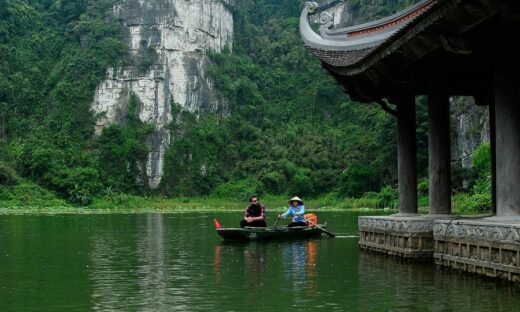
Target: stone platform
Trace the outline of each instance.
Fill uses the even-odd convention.
[[[416,216],[381,216],[359,217],[358,224],[360,235],[359,245],[361,249],[400,257],[408,259],[423,260],[432,260],[434,249],[433,228],[435,219],[424,216],[414,215]]]
[[[434,260],[437,265],[495,278],[503,279],[515,282],[520,282],[520,220],[514,220],[494,217],[469,220],[435,221],[433,233],[435,242]]]

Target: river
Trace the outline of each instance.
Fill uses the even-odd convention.
[[[328,221],[329,229],[339,235],[333,240],[324,235],[321,239],[293,241],[238,243],[223,243],[213,229],[212,218],[216,216],[225,227],[238,224],[242,213],[213,213],[141,214],[60,215],[0,215],[0,311],[252,311],[511,311],[520,308],[520,287],[513,285],[437,269],[431,264],[413,264],[386,257],[360,252],[358,248],[357,218],[361,213],[345,212],[319,212],[320,222]]]

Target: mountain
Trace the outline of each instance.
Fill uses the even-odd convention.
[[[173,196],[222,196],[242,198],[251,193],[288,194],[315,196],[331,193],[338,196],[358,197],[367,192],[376,192],[385,186],[395,187],[396,177],[395,120],[376,105],[353,103],[301,43],[298,31],[298,19],[305,1],[283,0],[160,0],[156,1],[112,0],[5,0],[0,3],[0,175],[4,185],[15,175],[34,182],[73,202],[87,203],[90,198],[112,191]],[[335,9],[345,23],[352,23],[393,13],[412,1],[360,1],[349,1],[346,9]],[[418,111],[419,170],[424,176],[427,163],[426,101],[419,98]]]

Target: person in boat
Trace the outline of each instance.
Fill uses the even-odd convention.
[[[242,228],[246,226],[249,227],[266,227],[265,207],[259,202],[258,196],[251,196],[249,200],[251,204],[246,208],[244,216],[240,223],[240,225]]]
[[[297,196],[296,196],[289,200],[289,206],[288,210],[284,213],[278,216],[280,218],[284,218],[290,215],[294,216],[293,217],[292,222],[288,225],[289,227],[302,226],[308,226],[307,222],[304,217],[305,209],[303,201]]]

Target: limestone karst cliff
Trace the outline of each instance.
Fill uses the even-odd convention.
[[[205,73],[209,60],[206,54],[208,50],[219,52],[227,47],[231,49],[233,38],[233,18],[231,10],[232,0],[120,0],[113,7],[113,13],[128,29],[127,41],[131,54],[130,66],[108,69],[106,79],[97,87],[92,108],[97,115],[96,134],[100,134],[103,128],[112,123],[119,123],[125,118],[131,96],[135,95],[138,100],[138,114],[141,121],[154,125],[155,131],[148,139],[147,143],[149,152],[146,168],[149,186],[153,188],[159,185],[163,172],[164,154],[171,139],[167,129],[173,118],[170,107],[174,104],[180,105],[183,109],[198,113],[209,111],[213,112],[226,109],[225,100],[217,97],[213,89],[212,82]]]
[[[487,106],[477,106],[473,97],[453,97],[450,99],[451,105],[451,110],[453,131],[452,142],[452,160],[459,163],[464,168],[472,168],[472,163],[471,156],[481,144],[490,140],[490,133],[489,114]]]

